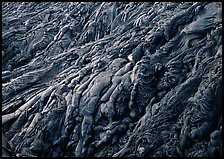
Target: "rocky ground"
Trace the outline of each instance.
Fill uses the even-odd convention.
[[[2,7],[2,156],[24,156],[73,157],[78,156],[119,157],[123,156],[152,157],[202,157],[221,156],[222,136],[221,89],[222,81],[222,2],[188,2],[184,3],[162,2],[149,2],[141,3],[115,2],[111,3],[99,2],[86,3],[72,2],[55,3],[51,2],[3,2]]]

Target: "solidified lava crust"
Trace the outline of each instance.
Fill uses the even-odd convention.
[[[2,156],[42,157],[40,156],[54,157],[178,157],[222,157],[222,108],[222,6],[222,2],[61,2],[2,2]]]

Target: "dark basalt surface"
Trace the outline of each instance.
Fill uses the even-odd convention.
[[[188,2],[184,3],[164,2],[129,2],[115,2],[111,3],[101,2],[65,2],[61,3],[45,2],[3,2],[2,7],[2,156],[14,156],[83,157],[89,156],[108,157],[134,156],[141,157],[201,157],[222,156],[222,115],[221,111],[222,103],[222,23],[222,9],[221,2]]]

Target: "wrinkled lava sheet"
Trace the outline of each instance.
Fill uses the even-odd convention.
[[[222,97],[222,2],[104,2],[2,2],[2,156],[38,157],[42,156],[53,157],[160,157],[211,157],[222,156]]]

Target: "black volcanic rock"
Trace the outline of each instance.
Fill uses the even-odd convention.
[[[39,157],[43,156],[52,157],[117,157],[222,157],[222,137],[222,96],[222,9],[221,2],[107,2],[2,2],[2,156]]]

